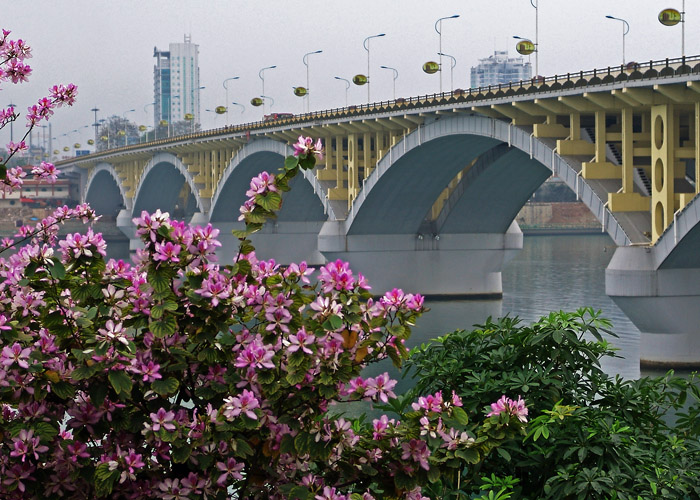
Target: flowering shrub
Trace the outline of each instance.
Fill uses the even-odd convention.
[[[500,442],[524,428],[518,412],[491,417],[480,427],[469,427],[459,396],[440,392],[421,398],[397,419],[384,415],[370,422],[343,418],[343,404],[361,400],[392,404],[395,383],[386,373],[364,378],[360,372],[369,363],[389,357],[398,365],[408,356],[403,343],[423,308],[423,297],[394,289],[375,300],[364,277],[339,260],[321,267],[315,284],[305,263],[283,266],[257,257],[248,237],[279,209],[290,179],[302,168],[313,168],[322,145],[302,137],[278,175],[262,174],[253,179],[240,215],[247,228],[239,232],[240,252],[231,264],[217,263],[218,230],[212,227],[191,227],[159,211],[133,219],[144,245],[130,264],[112,260],[105,262],[106,244],[99,233],[73,234],[56,244],[56,223],[69,218],[95,219],[88,206],[60,210],[33,230],[26,228],[18,235],[30,241],[0,263],[0,499],[35,498],[223,499],[238,498],[358,499],[389,498],[422,499],[422,487],[479,462]],[[8,239],[5,250],[17,245]]]

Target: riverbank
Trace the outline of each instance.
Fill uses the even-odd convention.
[[[516,220],[524,234],[537,235],[580,234],[596,234],[602,231],[601,225],[586,206],[581,202],[528,202],[517,215]]]

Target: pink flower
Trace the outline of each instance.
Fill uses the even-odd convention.
[[[16,342],[11,346],[5,346],[0,355],[0,363],[4,366],[10,366],[16,362],[20,367],[25,369],[29,367],[27,361],[31,352],[31,348],[22,349],[22,346]]]
[[[255,420],[259,419],[257,415],[253,410],[260,407],[259,402],[253,392],[244,389],[240,396],[234,396],[224,399],[223,415],[230,420],[238,416],[243,413],[250,418]]]
[[[176,429],[176,426],[171,422],[175,419],[175,414],[171,411],[167,411],[162,407],[155,413],[150,413],[150,417],[152,422],[151,429],[155,432],[159,431],[161,427],[168,431],[172,431]]]
[[[222,462],[217,462],[216,466],[219,470],[223,472],[219,477],[215,483],[220,486],[224,486],[228,478],[231,477],[233,479],[240,480],[244,479],[240,471],[242,471],[244,467],[244,463],[239,463],[233,458],[229,458],[226,463]]]
[[[380,400],[385,403],[388,403],[388,398],[396,398],[396,395],[391,391],[397,383],[397,381],[390,378],[388,372],[386,372],[374,378],[368,378],[366,381],[366,387],[365,396],[373,399],[374,400]]]
[[[429,470],[428,458],[430,455],[430,451],[427,446],[427,444],[423,441],[415,439],[411,439],[408,443],[402,443],[402,454],[401,459],[406,460],[410,459],[417,463],[425,470]]]
[[[492,411],[487,414],[487,417],[497,416],[504,412],[512,416],[516,416],[521,423],[526,423],[527,421],[528,410],[525,405],[525,401],[519,396],[517,401],[510,399],[504,395],[496,402],[491,404]]]
[[[312,137],[299,136],[297,143],[293,144],[294,152],[294,156],[316,154],[320,160],[323,156],[323,148],[322,143],[320,137],[314,145]]]

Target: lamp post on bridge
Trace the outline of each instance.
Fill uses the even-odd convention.
[[[272,69],[276,68],[276,65],[266,67],[262,68],[259,72],[259,78],[261,79],[262,83],[262,89],[261,96],[266,93],[265,92],[265,91],[264,70]],[[263,100],[263,115],[265,115],[265,105]]]
[[[625,66],[625,38],[630,29],[629,24],[626,20],[616,17],[609,15],[604,16],[609,19],[621,21],[623,23],[622,28],[623,26],[622,43],[622,65]]]
[[[373,38],[381,37],[385,36],[385,32],[380,34],[374,35],[366,37],[363,42],[363,46],[367,53],[367,76],[368,104],[371,102],[370,97],[370,51],[369,40]]]
[[[303,57],[303,63],[306,67],[306,87],[307,93],[306,95],[307,113],[310,112],[310,99],[309,95],[310,93],[309,72],[309,65],[307,59],[309,55],[322,53],[322,50],[317,50],[312,52],[306,53]]]
[[[398,70],[392,67],[388,67],[383,65],[379,67],[383,69],[388,69],[393,71],[393,100],[396,100],[396,81],[398,77]]]
[[[225,102],[228,103],[228,89],[226,84],[228,81],[240,79],[238,78],[240,77],[236,76],[234,77],[228,78],[224,80],[222,85],[225,88],[226,94]],[[228,106],[227,104],[226,115],[226,125],[230,124],[229,123]]]
[[[451,19],[461,17],[457,14],[451,16],[443,17],[437,20],[434,26],[435,30],[439,36],[439,50],[438,52],[440,56],[439,64],[440,78],[440,94],[443,91],[442,86],[442,46],[441,42],[442,36],[441,32],[442,26],[442,21],[447,19]],[[439,29],[437,28],[439,24]]]
[[[346,84],[345,95],[345,99],[346,103],[345,106],[347,109],[348,105],[348,91],[350,87],[350,81],[344,78],[338,76],[334,76],[335,79],[344,81]]]
[[[685,0],[683,0],[681,10],[680,12],[672,8],[667,8],[661,11],[658,16],[660,23],[666,26],[674,26],[679,23],[681,24],[682,52],[682,57],[685,57]]]
[[[14,119],[10,121],[10,128],[11,142],[14,142],[13,133],[13,127]],[[17,105],[13,103],[8,104],[8,106],[14,109]]]
[[[135,112],[135,108],[130,110],[126,111],[122,114],[122,116],[124,120],[124,125],[125,147],[128,143],[127,124],[126,114],[130,112]]]
[[[153,127],[154,131],[154,140],[157,140],[157,127],[158,125],[155,120],[155,110],[154,112],[154,123]],[[155,102],[148,103],[143,106],[144,113],[148,112],[146,110],[148,106],[154,106],[154,110],[156,102],[154,101]]]
[[[454,89],[453,80],[453,72],[454,68],[456,65],[456,59],[454,56],[444,53],[439,53],[440,56],[445,56],[450,58],[451,59],[450,72],[450,91],[451,93]]]

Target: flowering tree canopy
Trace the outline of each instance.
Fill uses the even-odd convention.
[[[173,499],[281,498],[318,499],[424,498],[424,491],[478,463],[505,438],[522,430],[527,410],[516,401],[499,402],[483,426],[470,425],[457,395],[437,393],[420,399],[404,412],[367,421],[343,418],[343,404],[351,401],[394,402],[394,382],[386,373],[366,378],[360,373],[367,364],[389,357],[398,366],[408,355],[403,343],[423,308],[423,297],[395,289],[374,298],[366,279],[340,260],[320,267],[316,282],[310,281],[313,270],[303,263],[284,266],[257,257],[248,237],[279,209],[290,180],[303,168],[312,169],[323,145],[301,137],[278,175],[263,173],[253,179],[240,215],[247,228],[239,232],[240,254],[230,263],[217,263],[218,230],[209,225],[192,227],[163,213],[144,214],[133,220],[144,246],[130,263],[105,259],[106,245],[99,233],[71,234],[56,245],[55,222],[68,218],[95,219],[88,206],[60,210],[45,224],[18,233],[29,241],[9,255],[0,259],[0,498],[85,498]]]

